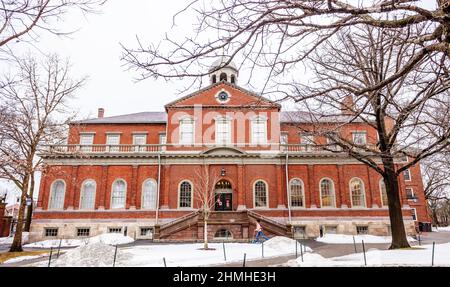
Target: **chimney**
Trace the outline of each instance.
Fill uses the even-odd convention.
[[[346,95],[342,101],[341,106],[341,113],[344,115],[354,115],[353,108],[354,110],[354,104],[353,97],[350,95]]]
[[[104,112],[105,112],[103,108],[99,108],[98,111],[98,118],[103,118],[104,116]]]

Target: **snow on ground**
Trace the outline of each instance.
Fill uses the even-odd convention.
[[[324,236],[316,239],[317,242],[332,244],[353,244],[353,237],[356,243],[361,243],[364,239],[364,243],[392,243],[392,236],[385,236],[363,235],[358,235],[352,236],[354,235],[338,234],[325,234]],[[408,236],[408,241],[412,242],[417,241],[413,238]]]
[[[116,233],[106,233],[100,235],[88,238],[82,239],[61,239],[57,239],[41,241],[25,245],[24,247],[29,248],[43,248],[58,247],[61,241],[61,247],[74,247],[94,243],[100,242],[105,244],[114,245],[126,244],[128,243],[135,242],[133,238]]]
[[[433,227],[433,231],[440,232],[442,231],[446,232],[450,232],[450,226],[446,226],[448,227]]]
[[[41,255],[37,255],[21,256],[17,257],[4,261],[3,264],[15,263],[20,262],[27,260],[30,260],[39,258],[47,256],[49,254],[39,254]]]
[[[397,250],[382,250],[370,249],[366,254],[367,266],[377,267],[380,266],[432,266],[432,245],[423,245],[423,246]],[[325,267],[347,267],[364,266],[364,253],[357,253],[339,257],[329,258],[325,258],[318,254],[314,253],[306,253],[303,257],[303,263],[300,257],[295,260],[291,260],[284,266],[289,266],[314,267],[318,266]],[[450,266],[450,243],[440,244],[435,246],[435,251],[434,266]]]
[[[168,267],[189,266],[202,266],[227,263],[238,261],[242,261],[244,257],[244,252],[246,255],[246,260],[262,259],[262,248],[264,248],[264,257],[272,257],[282,255],[294,254],[296,241],[285,237],[274,237],[263,244],[249,243],[225,243],[226,261],[224,259],[224,251],[222,243],[209,243],[209,247],[215,250],[201,250],[203,247],[203,243],[184,244],[160,244],[123,247],[118,249],[117,254],[116,266],[138,266],[142,267],[149,266],[164,267],[163,257]],[[114,247],[99,243],[90,243],[90,244],[78,247],[67,252],[51,263],[51,266],[112,266],[115,251]],[[46,266],[45,262],[33,265],[36,266]],[[307,248],[307,252],[312,252],[311,248]]]
[[[9,237],[0,237],[0,245],[3,245],[12,244],[14,237],[15,236],[11,236]],[[27,243],[29,239],[29,232],[23,232],[22,235],[22,243]]]

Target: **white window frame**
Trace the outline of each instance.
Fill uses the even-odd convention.
[[[417,210],[416,208],[411,208],[411,210],[414,214],[414,218],[413,219],[414,221],[418,221]]]
[[[217,145],[227,145],[232,143],[232,122],[230,118],[228,117],[217,117],[215,120],[215,140]],[[219,138],[219,125],[223,123],[226,123],[225,129],[228,131],[220,133],[223,134],[227,135],[227,136],[224,140],[221,138]]]
[[[141,192],[141,209],[150,210],[155,210],[157,207],[157,200],[158,196],[157,195],[158,189],[156,180],[152,178],[148,178],[142,183]],[[145,206],[144,203],[145,203],[144,198],[145,192],[144,194],[145,189],[144,191],[145,184],[148,182],[152,182],[154,185],[154,197],[153,201],[149,206]],[[152,198],[151,194],[150,197],[151,198]]]
[[[305,206],[305,192],[304,183],[302,179],[298,178],[292,178],[289,182],[289,206],[294,209],[299,208],[304,208]],[[300,206],[293,206],[292,203],[292,182],[295,180],[299,180],[301,185],[302,193],[302,205]]]
[[[386,201],[388,201],[387,194],[386,186],[384,182],[384,180],[382,177],[379,182],[380,198],[381,207],[388,207],[388,203],[387,205],[384,205],[383,200],[383,192],[382,185],[384,185],[384,189],[386,192]]]
[[[269,208],[269,186],[267,182],[265,180],[261,179],[258,179],[254,181],[253,186],[253,204],[254,208],[261,209],[265,209]],[[264,206],[256,206],[256,183],[260,181],[263,182],[265,184],[266,190],[266,205]]]
[[[180,119],[179,124],[179,144],[184,145],[193,145],[195,142],[195,130],[196,122],[194,118],[190,117],[184,117]],[[183,133],[189,133],[183,131],[183,126],[188,124],[192,124],[192,139],[193,140],[189,141],[184,140]]]
[[[48,210],[64,210],[65,198],[67,186],[65,181],[61,179],[57,179],[53,181],[50,187],[50,194],[48,206]],[[63,192],[61,207],[54,207],[54,196],[53,192],[54,186],[57,182],[62,182],[64,187]]]
[[[147,143],[147,134],[145,133],[133,133],[132,138],[133,136],[132,142],[133,140],[133,145],[136,152],[141,152],[145,151],[146,147],[145,146]],[[143,142],[142,144],[138,144],[137,141],[138,137],[143,138]]]
[[[79,209],[82,210],[93,210],[95,209],[96,199],[96,195],[97,185],[95,180],[91,179],[87,179],[82,182],[80,193],[80,198]],[[86,190],[85,189],[85,184],[89,182],[93,182],[94,186],[94,190],[93,205],[91,208],[84,208],[83,205],[83,199],[85,198],[84,194]]]
[[[119,133],[107,133],[106,136],[106,144],[108,147],[108,151],[113,152],[117,152],[119,151],[119,147],[121,139],[121,134]],[[111,143],[111,139],[113,138],[117,138],[117,143]]]
[[[288,132],[281,132],[280,135],[280,144],[283,145],[288,144]],[[284,140],[282,139],[285,138]]]
[[[323,208],[336,208],[336,194],[334,181],[330,178],[327,177],[323,178],[319,181],[320,202],[320,207]],[[331,195],[333,200],[332,201],[332,205],[330,206],[323,206],[322,198],[323,200],[322,191],[322,181],[325,181],[323,180],[327,180],[330,182],[331,186],[330,185],[331,190],[332,191],[330,191],[332,195]]]
[[[365,185],[363,180],[361,178],[357,177],[353,177],[349,182],[349,187],[351,204],[352,208],[367,208]],[[363,206],[354,206],[353,202],[352,189],[352,184],[351,184],[353,180],[359,180],[361,183],[361,187],[363,195]]]
[[[251,119],[251,129],[250,138],[251,136],[250,142],[255,145],[260,144],[267,144],[268,139],[266,138],[268,137],[267,126],[268,119],[264,116],[257,116]],[[261,137],[256,137],[255,134],[256,124],[260,124],[262,123],[263,125],[263,131],[262,140]],[[258,133],[258,135],[260,134],[262,133]]]
[[[405,192],[407,200],[413,200],[417,199],[415,197],[414,189],[411,187],[405,187]],[[410,189],[411,191],[412,197],[410,198],[409,199],[407,190]]]
[[[159,138],[159,143],[161,146],[161,151],[165,151],[166,149],[167,140],[167,136],[166,133],[159,133],[158,140]]]
[[[301,151],[310,151],[312,150],[314,145],[315,145],[315,138],[313,134],[307,133],[301,133],[299,134],[300,140]]]
[[[409,169],[405,169],[403,172],[403,177],[404,181],[410,182],[411,180],[412,182],[412,178],[410,169],[408,168]],[[405,175],[407,171],[408,177],[408,179],[405,179]]]
[[[80,133],[80,143],[79,143],[81,151],[84,152],[92,152],[92,147],[94,140],[95,133]]]
[[[110,209],[116,209],[121,210],[119,209],[124,209],[126,208],[127,196],[127,182],[123,179],[119,178],[113,181],[115,182],[112,183],[111,190],[110,205]],[[124,202],[123,206],[117,207],[113,206],[114,189],[114,185],[119,181],[123,181],[125,184],[124,198]]]
[[[367,145],[367,132],[365,131],[355,131],[351,132],[352,134],[352,140],[353,144],[363,146]],[[356,135],[364,135],[364,143],[360,144],[355,142]]]
[[[193,183],[189,180],[184,179],[179,182],[177,190],[177,205],[178,209],[191,209],[193,208],[194,194],[194,187]],[[186,207],[182,207],[180,206],[181,202],[180,198],[181,192],[181,186],[183,182],[187,182],[190,184],[191,188],[190,202],[190,206]]]

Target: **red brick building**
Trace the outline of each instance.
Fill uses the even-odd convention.
[[[108,117],[104,117],[104,109],[99,109],[99,117],[71,124],[67,145],[53,146],[43,156],[47,167],[42,176],[39,197],[30,235],[32,241],[55,237],[72,238],[95,235],[106,232],[122,232],[136,238],[151,238],[159,240],[201,240],[203,236],[202,214],[198,212],[199,180],[197,170],[206,168],[210,177],[216,180],[213,212],[210,218],[208,232],[210,239],[227,237],[236,240],[246,240],[253,235],[255,219],[260,219],[267,233],[301,237],[317,237],[321,232],[354,234],[361,233],[387,235],[390,231],[387,205],[380,174],[343,153],[329,145],[326,138],[302,132],[327,126],[331,122],[347,122],[349,115],[345,113],[314,125],[307,123],[308,114],[297,112],[283,112],[280,105],[262,97],[237,85],[238,70],[232,63],[224,68],[210,73],[210,86],[165,105],[165,112],[148,112]],[[417,165],[407,171],[400,179],[401,200],[407,233],[414,233],[417,222],[428,222],[420,169]],[[362,122],[343,125],[338,133],[363,144],[376,144],[377,131]],[[397,159],[398,165],[408,159]]]

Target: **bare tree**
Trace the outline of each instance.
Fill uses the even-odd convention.
[[[265,70],[265,84],[261,86],[261,93],[277,93],[282,98],[292,99],[308,109],[321,112],[309,120],[315,122],[326,113],[335,113],[346,96],[354,97],[355,108],[347,106],[353,116],[321,133],[333,135],[329,137],[351,156],[366,164],[380,173],[386,182],[393,239],[391,248],[408,247],[400,202],[397,177],[405,170],[431,155],[439,152],[449,144],[449,99],[450,23],[449,19],[450,11],[449,2],[444,0],[428,1],[400,0],[356,1],[323,0],[276,0],[272,1],[227,0],[205,5],[200,1],[192,1],[182,12],[191,9],[197,11],[198,23],[194,36],[181,39],[167,37],[159,44],[144,45],[139,39],[136,48],[123,47],[123,59],[129,66],[140,72],[142,79],[161,77],[165,79],[192,77],[194,82],[198,81],[209,72],[206,68],[213,58],[228,56],[219,69],[236,59],[240,60],[240,65],[250,66],[250,79],[255,68]],[[356,145],[347,138],[334,136],[333,130],[339,130],[343,125],[357,121],[367,123],[377,131],[379,138],[375,147]],[[306,85],[298,81],[298,76],[291,72],[312,63],[316,77]],[[394,163],[394,158],[406,155],[413,160],[400,167]],[[288,75],[295,79],[286,84]]]
[[[64,35],[71,32],[59,30],[55,22],[61,20],[64,15],[70,11],[78,9],[84,13],[91,13],[96,12],[96,7],[106,1],[95,0],[83,0],[79,1],[73,0],[22,0],[16,1],[2,0],[0,3],[0,49],[6,49],[8,44],[21,41],[37,41],[40,31],[48,32],[57,35]]]
[[[214,196],[215,185],[219,179],[219,175],[214,173],[210,171],[209,165],[203,163],[203,165],[195,169],[194,192],[194,202],[199,202],[199,209],[203,216],[204,230],[204,248],[205,250],[209,249],[208,244],[208,223],[210,215],[214,208],[215,204],[215,194]]]
[[[42,162],[38,155],[44,149],[44,145],[51,144],[60,144],[64,140],[67,127],[67,122],[71,119],[70,110],[67,106],[68,101],[83,84],[85,80],[73,80],[70,76],[70,66],[68,62],[61,61],[56,55],[50,55],[41,64],[32,58],[17,61],[19,73],[12,78],[3,80],[12,83],[0,90],[0,107],[2,120],[0,124],[0,177],[13,182],[21,191],[21,196],[16,233],[10,251],[22,251],[22,233],[26,203],[26,199],[32,196],[35,173],[40,170]]]

